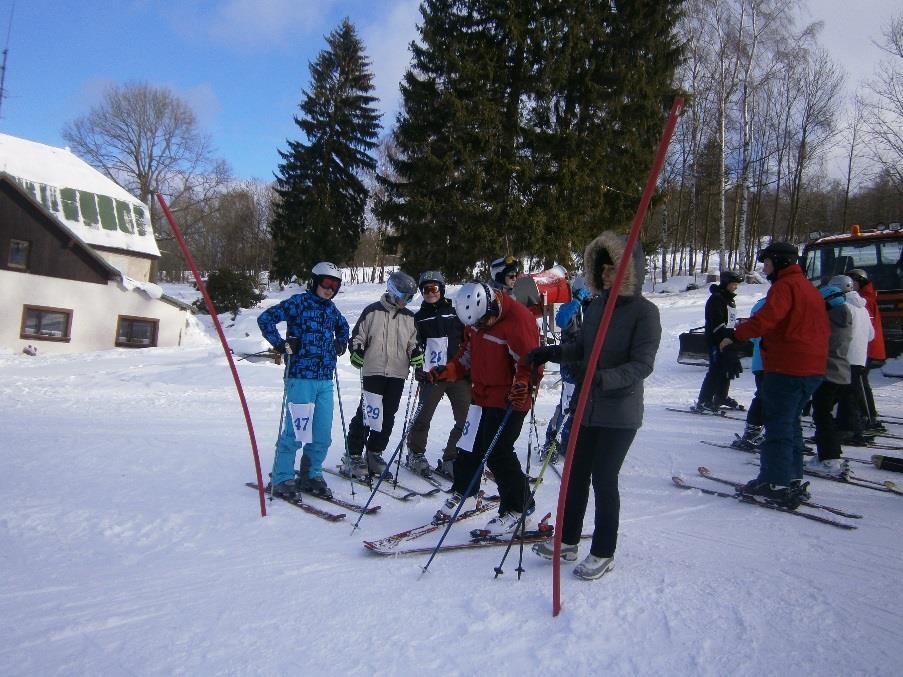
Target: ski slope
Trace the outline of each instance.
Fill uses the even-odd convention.
[[[526,675],[898,675],[903,661],[900,638],[903,566],[903,497],[813,479],[813,499],[865,515],[854,532],[673,487],[671,474],[720,488],[695,474],[700,464],[725,477],[747,480],[757,473],[748,454],[701,445],[698,440],[730,441],[744,423],[666,411],[666,407],[690,405],[698,392],[704,369],[676,364],[678,333],[701,324],[708,285],[695,292],[648,294],[661,310],[664,333],[655,371],[646,383],[646,419],[621,472],[622,523],[615,571],[595,583],[578,580],[562,565],[562,614],[551,617],[551,564],[524,550],[522,579],[515,574],[519,551],[513,549],[500,578],[493,578],[501,548],[441,554],[421,576],[426,557],[379,558],[360,544],[429,521],[441,497],[401,503],[379,494],[380,511],[352,534],[353,513],[343,523],[329,524],[277,500],[262,519],[257,495],[243,485],[255,478],[250,444],[225,358],[212,331],[192,333],[182,349],[115,350],[79,355],[0,355],[0,675],[39,675]],[[282,396],[281,366],[238,361],[266,474],[271,462]],[[254,309],[222,320],[237,354],[263,349]],[[345,286],[336,303],[352,325],[363,307],[380,296],[380,285]],[[901,382],[873,372],[872,382],[880,412],[903,416]],[[360,396],[359,374],[341,357],[338,376],[347,420]],[[450,407],[443,403],[434,420],[428,457],[435,463],[452,423]],[[547,375],[535,410],[541,436],[558,397],[554,374]],[[539,514],[555,510],[558,481],[550,472],[537,497]],[[741,285],[738,312],[744,316],[766,286]],[[342,453],[342,428],[337,409],[327,464],[336,464]],[[732,386],[732,396],[747,404],[754,388],[748,371]],[[328,476],[336,495],[364,502],[362,490]],[[858,475],[877,480],[903,478],[855,463]],[[448,542],[461,542],[478,521],[455,526]],[[395,448],[401,433],[407,389],[388,452]],[[166,292],[189,300],[196,292],[171,286]],[[848,455],[867,459],[875,450],[847,448]],[[292,289],[268,297],[264,307],[298,290]],[[526,461],[527,427],[517,447]]]

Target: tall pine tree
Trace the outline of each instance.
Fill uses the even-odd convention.
[[[392,179],[380,178],[387,192],[377,203],[376,215],[393,228],[403,264],[412,269],[438,267],[455,278],[466,275],[473,264],[502,254],[531,255],[549,263],[568,263],[600,229],[624,227],[635,209],[675,89],[672,83],[681,48],[674,32],[682,0],[424,0],[419,42],[412,45],[413,59],[402,86],[403,107],[396,124]]]
[[[276,191],[279,198],[269,227],[274,241],[273,276],[287,280],[294,274],[303,280],[318,261],[329,260],[340,265],[352,259],[365,226],[364,216],[368,193],[361,174],[375,171],[376,161],[371,154],[379,129],[379,116],[374,107],[372,76],[362,43],[347,17],[327,38],[327,47],[310,66],[311,83],[300,105],[302,116],[293,119],[304,134],[305,141],[288,141],[288,151],[279,151],[282,159],[276,181]]]

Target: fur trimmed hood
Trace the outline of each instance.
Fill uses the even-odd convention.
[[[587,245],[584,255],[584,268],[587,285],[593,294],[600,294],[603,290],[603,284],[601,272],[601,263],[609,259],[615,267],[619,264],[625,252],[625,238],[611,231],[604,231]],[[640,244],[637,242],[633,255],[633,265],[627,268],[618,296],[628,297],[637,295],[641,292],[642,282],[645,272],[645,263]]]

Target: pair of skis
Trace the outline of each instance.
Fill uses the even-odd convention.
[[[698,410],[691,407],[689,408],[685,408],[665,407],[666,410],[675,412],[708,417],[728,420],[745,421],[745,418],[729,415],[728,412],[739,411],[741,410],[727,409],[719,409],[718,411]]]
[[[701,467],[697,470],[701,476],[707,479],[730,486],[735,489],[734,494],[692,484],[677,476],[672,477],[673,483],[681,489],[698,491],[710,495],[733,499],[743,503],[800,517],[846,530],[855,530],[857,525],[798,509],[792,509],[764,498],[740,494],[738,491],[742,484],[715,476],[706,467]],[[859,519],[861,516],[828,506],[809,502],[802,505],[823,510],[852,519]]]
[[[378,491],[394,499],[401,501],[408,501],[414,498],[420,498],[431,497],[439,493],[440,488],[434,486],[433,488],[427,491],[420,491],[399,483],[388,477],[383,482],[393,489],[397,489],[403,492],[399,494],[380,485]],[[372,491],[373,485],[367,479],[361,478],[353,478],[334,470],[324,467],[323,472],[340,478],[346,480],[350,480]]]
[[[280,496],[274,496],[310,514],[330,522],[337,522],[342,520],[346,517],[346,513],[339,513],[327,511],[305,502],[300,497],[293,499]],[[363,510],[364,506],[334,497],[327,497],[310,494],[309,495],[318,499],[338,506],[350,511],[359,513]],[[367,508],[364,514],[374,514],[382,507],[377,505]],[[253,482],[249,482],[244,485],[258,492],[258,485]]]
[[[759,454],[761,450],[757,447],[751,446],[737,446],[733,443],[730,444],[705,440],[700,440],[701,443],[710,446],[734,450],[752,454]],[[871,465],[871,462],[863,459],[845,457],[845,460],[857,463]],[[812,450],[804,452],[804,455],[811,457],[816,454]],[[743,438],[735,433],[736,441]]]

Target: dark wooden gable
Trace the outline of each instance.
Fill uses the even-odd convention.
[[[22,190],[18,184],[7,175],[0,175],[0,269],[23,273],[101,284],[106,284],[113,276],[113,271],[92,251],[46,211],[43,207]],[[11,240],[21,240],[30,243],[27,270],[8,266]]]

